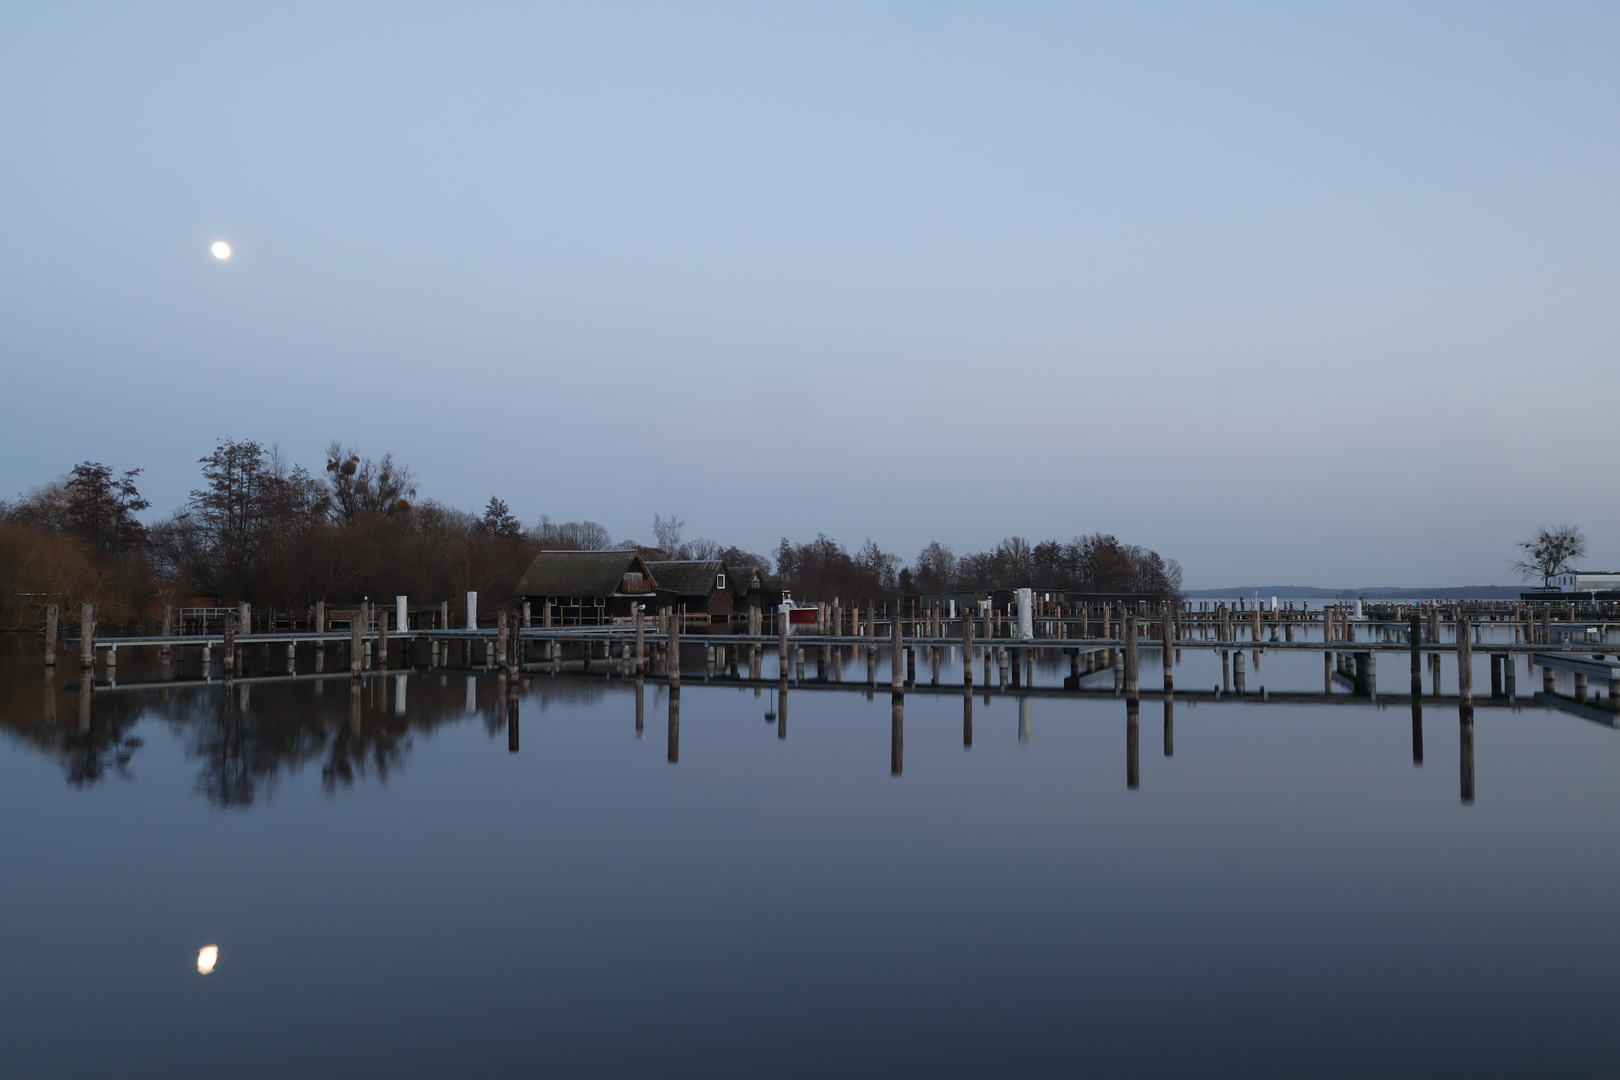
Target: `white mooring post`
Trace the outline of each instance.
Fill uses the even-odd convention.
[[[1021,588],[1016,591],[1017,617],[1018,633],[1020,640],[1033,640],[1033,613],[1032,590],[1028,588]]]
[[[467,619],[466,628],[470,630],[477,630],[477,603],[478,595],[476,591],[468,591],[466,598],[466,611]]]
[[[396,600],[395,628],[402,633],[409,628],[408,618],[408,597],[404,595],[397,595]]]

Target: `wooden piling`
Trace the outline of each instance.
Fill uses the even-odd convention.
[[[80,661],[81,671],[93,673],[95,661],[94,645],[95,623],[95,604],[84,602],[81,606],[80,629]]]
[[[1468,618],[1459,613],[1456,623],[1459,704],[1463,708],[1471,710],[1474,704],[1472,681],[1472,637]]]
[[[645,667],[644,604],[639,603],[633,603],[635,639],[635,669],[638,675],[644,671]]]
[[[523,660],[522,651],[522,628],[515,620],[510,630],[510,639],[507,654],[507,668],[512,680],[512,692],[516,695],[518,688],[517,679],[521,675]]]
[[[669,626],[668,634],[669,642],[669,657],[667,662],[669,686],[674,690],[679,690],[681,673],[680,664],[680,619],[671,619]],[[673,711],[672,717],[676,715]]]
[[[903,691],[904,668],[903,643],[903,626],[900,618],[896,616],[891,618],[891,687],[893,692],[898,693]]]
[[[1173,661],[1174,617],[1170,606],[1167,602],[1164,607],[1162,622],[1162,678],[1163,688],[1166,694],[1173,692]]]
[[[56,661],[57,646],[59,634],[58,624],[59,618],[59,605],[50,603],[46,608],[44,652],[44,663],[46,668],[54,668]]]
[[[226,616],[223,631],[223,646],[222,669],[225,678],[230,679],[234,677],[235,669],[235,648],[236,624],[233,616]]]
[[[1125,686],[1127,701],[1138,701],[1140,697],[1139,684],[1138,617],[1133,613],[1125,617]]]
[[[973,632],[972,619],[964,617],[962,621],[963,625],[963,683],[965,688],[971,690],[973,683]]]
[[[1410,656],[1411,697],[1415,700],[1421,696],[1422,617],[1414,610],[1409,618],[1408,625]]]
[[[389,611],[385,608],[379,610],[378,619],[377,657],[379,670],[386,671],[388,667],[388,647]]]
[[[350,672],[352,681],[358,681],[361,676],[363,660],[363,620],[358,612],[351,622],[350,649]]]
[[[788,679],[789,669],[788,636],[790,621],[786,612],[779,611],[777,619],[778,624],[779,654],[779,678],[784,682]]]

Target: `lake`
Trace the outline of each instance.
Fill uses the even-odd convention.
[[[1466,760],[1457,707],[1355,701],[1175,701],[1145,698],[1135,715],[1116,697],[909,692],[898,717],[886,687],[865,691],[865,660],[846,655],[842,685],[808,680],[787,693],[705,677],[701,646],[689,643],[677,714],[663,685],[577,676],[525,678],[512,708],[496,674],[421,670],[332,678],[212,679],[136,656],[120,658],[119,684],[83,691],[75,665],[44,674],[35,640],[0,641],[0,812],[4,812],[0,1028],[8,1077],[1103,1075],[1573,1075],[1613,1073],[1611,1021],[1620,1005],[1620,928],[1607,917],[1620,892],[1620,733],[1599,718],[1538,699],[1522,658],[1516,704],[1479,703]],[[1321,691],[1320,652],[1265,656],[1249,685]],[[1176,685],[1206,690],[1222,681],[1218,657],[1186,649]],[[1039,666],[1037,686],[1061,686],[1068,660],[1053,652]],[[1387,661],[1382,683],[1404,693],[1405,667]],[[944,655],[941,681],[961,683],[955,655]],[[1144,650],[1144,687],[1159,668]]]

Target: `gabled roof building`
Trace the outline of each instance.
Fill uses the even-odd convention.
[[[705,615],[711,624],[719,622],[729,623],[736,606],[737,585],[722,560],[680,560],[655,562],[647,564],[657,583],[658,605],[684,609],[689,617],[696,616],[699,623]]]
[[[600,625],[630,617],[635,602],[652,602],[656,579],[641,555],[633,551],[617,550],[609,551],[542,551],[531,563],[515,590],[518,597],[531,603],[531,616],[539,621],[542,605],[550,602],[553,625]]]

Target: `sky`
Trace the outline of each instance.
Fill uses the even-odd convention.
[[[908,558],[933,539],[966,553],[1015,534],[1034,540],[1107,532],[1180,561],[1188,588],[1277,583],[1342,586],[1510,583],[1514,544],[1545,524],[1577,522],[1590,538],[1589,567],[1620,568],[1620,503],[1613,498],[1620,227],[1620,7],[1611,3],[1000,3],[879,0],[863,3],[0,5],[0,498],[12,498],[88,459],[136,469],[156,513],[180,506],[218,439],[255,439],[320,472],[330,439],[408,462],[424,495],[474,511],[498,494],[523,521],[596,519],[618,536],[650,541],[654,513],[684,517],[688,533],[762,552],[824,532],[853,548],[869,538]]]

